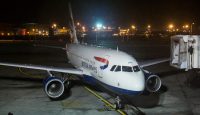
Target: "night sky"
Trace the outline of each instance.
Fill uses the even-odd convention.
[[[165,25],[169,23],[173,23],[179,25],[186,23],[196,22],[195,23],[200,22],[200,8],[197,0],[137,0],[71,0],[72,8],[75,20],[79,21],[86,24],[88,26],[92,26],[98,21],[108,25],[127,26],[133,24],[140,26],[141,28],[147,26],[145,25],[150,24],[156,28],[161,28]],[[0,23],[10,23],[17,24],[33,22],[40,23],[49,24],[55,22],[61,24],[68,24],[68,0],[8,0],[6,1],[1,1],[0,8]]]

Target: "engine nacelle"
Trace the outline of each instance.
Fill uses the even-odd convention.
[[[161,86],[162,82],[161,84],[161,80],[159,76],[151,73],[145,70],[145,72],[144,70],[146,80],[145,85],[147,91],[151,92],[155,92],[159,90]]]
[[[66,89],[65,87],[64,80],[63,82],[60,78],[54,77],[46,77],[48,78],[44,79],[43,84],[44,84],[44,88],[45,92],[50,99],[58,99],[63,96],[64,93]]]

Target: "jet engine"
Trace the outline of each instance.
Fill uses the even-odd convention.
[[[62,97],[66,89],[66,87],[64,83],[64,81],[57,77],[46,77],[48,78],[44,79],[43,84],[44,84],[44,88],[45,92],[49,98],[54,100],[58,99]]]
[[[155,92],[159,90],[161,86],[162,82],[161,84],[161,80],[158,75],[156,75],[145,70],[144,72],[146,80],[145,85],[147,91],[151,92]]]

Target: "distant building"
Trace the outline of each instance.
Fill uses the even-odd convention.
[[[100,28],[96,27],[92,27],[91,33],[90,34],[94,36],[95,35],[97,37],[111,37],[114,33],[115,29],[109,26],[103,26]]]
[[[35,35],[48,36],[49,34],[49,26],[48,25],[44,25],[35,23],[26,23],[22,25],[18,28],[17,27],[16,35],[22,35],[20,36],[29,35],[32,36],[30,35]]]
[[[68,34],[70,30],[65,27],[61,28],[58,28],[54,30],[54,35],[67,35]]]
[[[15,35],[15,30],[13,25],[11,24],[4,23],[0,23],[0,36],[10,36]]]

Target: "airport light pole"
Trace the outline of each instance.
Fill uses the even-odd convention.
[[[192,34],[193,28],[192,28],[195,23],[193,22],[191,25],[191,29],[190,32],[192,36]]]
[[[98,35],[98,34],[100,34],[100,32],[103,26],[101,23],[97,23],[96,26],[96,44],[97,42],[98,37],[97,39]]]
[[[96,44],[97,42],[97,34],[98,34],[96,30]]]

